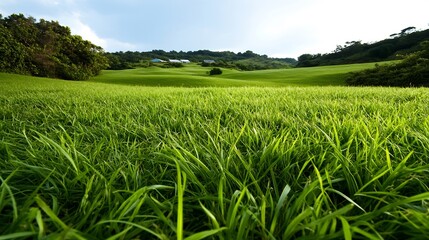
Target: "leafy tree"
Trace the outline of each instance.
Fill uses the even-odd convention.
[[[320,60],[317,60],[322,56],[319,54],[302,54],[302,55],[298,57],[298,62],[297,66],[300,67],[309,67],[316,66],[320,65]]]
[[[31,17],[27,18],[22,14],[13,14],[8,17],[4,19],[3,24],[12,34],[17,41],[23,44],[27,47],[33,46],[37,40],[37,34],[38,30],[36,26],[36,20]]]
[[[121,60],[119,56],[112,54],[106,54],[106,58],[107,56],[109,66],[108,67],[109,70],[118,70],[127,69],[131,69],[132,67],[129,62],[121,61]]]
[[[370,50],[369,51],[369,55],[374,58],[377,59],[384,59],[388,57],[393,54],[394,50],[393,52],[394,46],[391,44],[385,44],[373,48]]]
[[[402,30],[401,31],[400,35],[403,36],[411,33],[415,31],[417,29],[414,27],[408,27]]]
[[[96,75],[108,66],[106,57],[102,48],[82,39],[80,36],[71,35],[71,30],[67,27],[61,26],[58,22],[52,21],[46,21],[42,19],[38,22],[32,17],[27,18],[21,14],[13,14],[5,18],[0,17],[0,52],[2,57],[0,61],[0,71],[2,71],[46,77],[54,77],[75,80],[84,80]]]
[[[8,29],[2,25],[0,25],[0,70],[6,70],[9,72],[24,74],[27,73],[26,66],[26,60],[28,57],[23,45],[20,42],[16,41]]]
[[[243,56],[245,58],[249,58],[258,57],[258,55],[249,50],[245,51],[247,52],[242,53],[238,53],[239,57],[240,55]]]

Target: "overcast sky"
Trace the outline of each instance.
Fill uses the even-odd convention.
[[[327,53],[333,51],[337,45],[350,41],[361,40],[366,43],[387,38],[390,34],[399,32],[406,27],[413,26],[419,29],[429,29],[429,0],[275,0],[0,0],[0,13],[5,17],[13,13],[19,13],[39,19],[56,20],[62,25],[70,26],[72,32],[102,47],[107,51],[149,51],[155,49],[183,51],[190,51],[203,49],[214,50],[226,50],[241,52],[248,50],[274,57],[296,57],[305,53]]]

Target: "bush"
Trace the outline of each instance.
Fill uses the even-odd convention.
[[[214,68],[210,70],[209,75],[221,75],[222,74],[222,70],[219,68]]]

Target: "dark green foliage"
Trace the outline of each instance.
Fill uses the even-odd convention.
[[[107,68],[107,59],[104,55],[102,48],[95,45],[88,41],[83,40],[80,36],[71,35],[70,28],[62,26],[57,22],[53,21],[47,21],[42,19],[38,22],[32,17],[26,17],[21,14],[14,14],[10,16],[0,20],[0,52],[1,56],[0,63],[0,71],[23,74],[27,74],[35,76],[67,79],[74,80],[84,80],[96,75],[103,69]]]
[[[2,25],[0,25],[0,69],[14,69],[14,72],[19,73],[26,73],[26,61],[28,58],[27,54],[24,49],[24,45],[16,41],[10,32]]]
[[[181,51],[180,52],[174,51],[167,52],[162,50],[155,50],[148,52],[130,52],[132,51],[109,53],[107,54],[110,60],[110,69],[117,70],[111,66],[119,66],[119,62],[122,66],[131,65],[137,65],[142,61],[148,61],[155,58],[164,59],[187,59],[193,62],[201,63],[202,66],[207,67],[219,67],[243,70],[251,70],[274,69],[287,68],[296,65],[297,61],[293,58],[270,58],[266,55],[261,55],[254,53],[251,51],[247,51],[243,53],[236,53],[228,51],[219,52],[215,52],[207,50],[202,50],[185,52]],[[202,61],[208,59],[215,60],[215,63],[207,64]],[[121,70],[126,68],[117,68]]]
[[[219,68],[214,68],[209,71],[209,75],[221,75],[222,74],[222,70]]]
[[[216,63],[217,62],[213,62],[213,63],[203,61],[202,63],[201,61],[201,66],[204,67],[216,66],[220,66],[225,67],[225,65],[229,64],[229,63],[222,61],[221,63],[220,61]],[[232,66],[234,65],[230,65]],[[234,67],[230,67],[232,68]]]
[[[259,70],[270,69],[276,69],[289,68],[292,66],[289,64],[279,60],[270,59],[258,58],[250,58],[248,59],[240,60],[235,63],[237,69],[247,71]]]
[[[346,80],[349,85],[363,85],[386,86],[399,86],[403,87],[412,86],[418,87],[419,86],[429,86],[429,40],[421,44],[423,50],[409,55],[400,63],[388,65],[377,65],[375,69],[370,69],[352,73]]]
[[[394,53],[394,45],[392,44],[384,44],[386,45],[381,45],[377,47],[375,47],[369,50],[369,55],[372,57],[379,59],[387,58]]]
[[[218,67],[248,71],[260,70],[271,69],[280,69],[291,68],[291,64],[287,63],[277,60],[260,58],[258,57],[253,57],[255,58],[251,58],[234,61],[230,61],[218,60],[213,63],[202,62],[200,66],[207,67]]]
[[[319,54],[314,54],[316,55],[310,54],[304,54],[298,57],[298,67],[309,67],[316,66],[320,65],[320,63],[318,59],[321,55]]]
[[[108,59],[109,65],[108,69],[111,70],[117,70],[130,69],[134,68],[127,62],[121,61],[121,60],[118,56],[111,54],[106,54],[106,56]]]
[[[159,65],[160,67],[165,68],[180,68],[185,66],[181,63],[179,62],[169,62]]]
[[[361,43],[361,41],[352,41],[348,42],[344,45],[338,45],[336,49],[332,53],[324,54],[304,54],[299,57],[297,67],[306,67],[330,65],[347,64],[355,63],[374,62],[398,59],[398,55],[401,55],[411,53],[420,50],[420,44],[422,41],[429,40],[429,30],[419,31],[415,31],[415,27],[409,27],[404,29],[399,33],[392,34],[391,38],[373,43]]]

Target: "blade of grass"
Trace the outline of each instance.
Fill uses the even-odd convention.
[[[347,220],[343,217],[339,216],[339,218],[342,224],[343,229],[344,237],[345,240],[352,240],[352,234],[353,236],[351,229],[351,228]]]
[[[222,227],[222,228],[215,229],[213,230],[209,230],[197,233],[194,234],[185,238],[185,240],[198,240],[206,238],[212,236],[221,232],[227,229],[226,227]]]
[[[270,232],[272,234],[274,234],[275,229],[277,225],[277,220],[281,212],[280,211],[286,201],[287,197],[287,196],[291,190],[290,186],[288,185],[286,185],[283,189],[282,193],[276,205],[274,215],[271,223]]]

